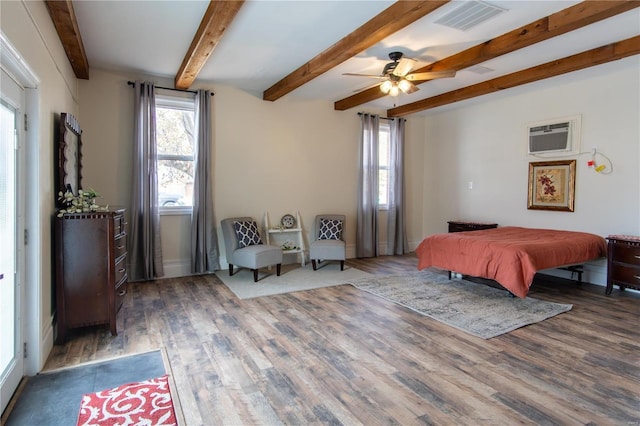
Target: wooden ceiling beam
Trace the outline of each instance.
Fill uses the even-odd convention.
[[[413,103],[390,109],[386,112],[388,117],[398,117],[445,105],[483,95],[552,77],[639,54],[640,50],[640,35],[631,38],[543,64],[463,88],[425,99]]]
[[[398,1],[345,37],[273,85],[263,93],[263,100],[274,101],[285,95],[379,42],[385,38],[437,9],[451,0],[438,1],[428,0],[426,1]]]
[[[174,81],[175,87],[179,89],[188,89],[196,78],[212,52],[220,41],[224,33],[233,20],[243,4],[245,0],[235,0],[231,1],[217,0],[211,0],[197,31],[185,56]]]
[[[551,38],[558,36],[640,6],[640,1],[634,0],[612,1],[594,1],[588,0],[533,22],[514,30],[424,67],[415,70],[412,72],[426,72],[452,70],[459,71],[497,57]],[[345,110],[377,99],[386,96],[376,86],[335,102],[334,110]],[[425,81],[414,81],[413,84],[421,84]]]
[[[82,79],[89,79],[89,66],[74,10],[73,5],[71,0],[45,0],[46,7],[52,20],[72,68],[77,78]]]

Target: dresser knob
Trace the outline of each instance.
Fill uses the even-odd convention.
[[[123,290],[119,292],[118,295],[119,296],[124,296],[126,294],[126,290]]]
[[[639,259],[640,259],[640,255],[634,255],[634,258]]]
[[[127,269],[124,268],[122,268],[117,271],[120,273],[126,272],[124,271]]]

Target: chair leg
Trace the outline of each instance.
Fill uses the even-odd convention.
[[[344,260],[341,260],[340,263],[340,270],[343,271],[344,269]]]
[[[280,276],[281,272],[281,265],[280,263],[276,265],[276,268],[277,276]]]
[[[255,282],[259,281],[258,280],[258,269],[253,269],[254,281]]]
[[[232,276],[233,274],[233,265],[231,264],[229,264],[229,275]]]
[[[316,261],[315,259],[312,259],[312,267],[315,272],[317,268]]]

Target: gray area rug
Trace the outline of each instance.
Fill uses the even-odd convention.
[[[61,426],[76,425],[83,395],[89,393],[95,392],[126,384],[159,377],[167,373],[161,350],[160,350],[98,362],[94,362],[54,371],[41,373],[28,379],[8,417],[6,425],[11,426],[34,425]],[[177,398],[174,394],[176,416],[178,411]]]
[[[216,276],[240,299],[246,299],[287,293],[346,284],[348,281],[373,275],[345,265],[344,271],[340,271],[339,262],[327,262],[314,272],[310,263],[303,267],[299,264],[292,264],[282,265],[281,274],[278,278],[274,266],[270,271],[266,269],[261,269],[258,282],[253,282],[253,272],[248,269],[241,269],[236,271],[233,276],[229,276],[228,270],[217,271]]]
[[[427,270],[398,275],[378,276],[348,281],[353,286],[413,310],[468,333],[486,339],[503,334],[521,327],[541,321],[570,310],[572,305],[544,301],[529,297],[522,299],[512,296],[506,291],[464,280],[449,280],[446,276]]]

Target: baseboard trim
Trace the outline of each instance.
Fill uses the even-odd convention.
[[[173,260],[168,260],[163,262],[164,276],[161,278],[171,278],[187,276],[192,275],[191,270],[191,266],[190,259],[175,259]]]
[[[39,352],[38,366],[37,367],[38,372],[41,372],[53,348],[54,341],[54,337],[53,316],[50,319],[48,326],[44,332],[40,345],[41,349]]]

